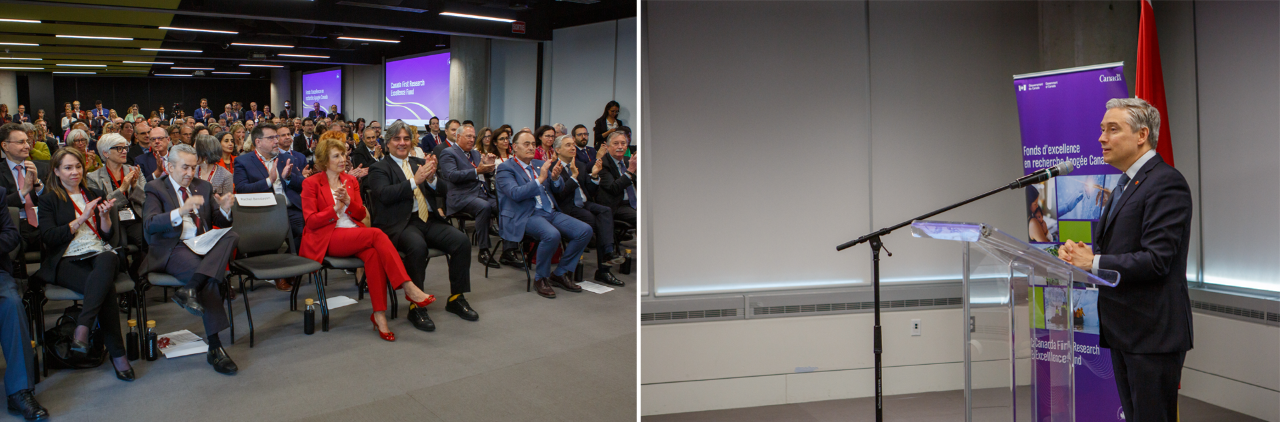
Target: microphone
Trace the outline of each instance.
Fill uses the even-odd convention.
[[[1075,170],[1074,164],[1070,161],[1064,161],[1056,165],[1048,168],[1042,169],[1020,178],[1009,184],[1007,188],[1011,190],[1025,187],[1029,185],[1045,181],[1052,177],[1063,176],[1069,174]]]

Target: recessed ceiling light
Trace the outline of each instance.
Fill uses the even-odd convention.
[[[226,71],[222,72],[216,71],[210,73],[215,74],[226,74],[243,75],[247,75],[251,73],[249,72],[234,72]]]
[[[316,55],[296,54],[285,54],[281,53],[276,56],[289,57],[308,58],[312,58],[329,59],[331,56]]]
[[[4,58],[0,58],[0,60],[22,60],[35,61],[39,61],[43,59],[39,58],[29,58],[11,57],[8,57]]]
[[[39,46],[39,44],[34,43],[30,43],[8,42],[0,42],[0,45],[22,46]]]
[[[157,73],[153,75],[156,76],[161,76],[182,77],[190,77],[194,75],[190,74],[163,74]]]
[[[510,23],[515,21],[514,19],[510,19],[493,17],[478,15],[466,14],[450,12],[441,12],[440,15],[475,19],[504,22]]]
[[[176,70],[214,70],[214,68],[194,67],[171,67],[171,69]]]
[[[136,61],[124,61],[121,63],[134,64],[152,64],[167,65],[171,65],[175,63],[171,62],[158,62]]]
[[[234,42],[230,44],[233,46],[242,46],[261,47],[284,48],[294,48],[290,45],[270,44],[246,43],[236,43]]]
[[[58,74],[96,74],[96,72],[87,72],[67,71],[55,71],[51,73]]]
[[[280,65],[276,65],[258,64],[241,64],[238,66],[247,67],[260,67],[277,68],[281,68],[284,66]]]
[[[202,53],[202,51],[200,50],[175,49],[158,48],[142,48],[139,50],[146,51],[153,51],[172,52],[195,53]]]
[[[344,37],[338,37],[339,40],[362,41],[371,42],[398,43],[401,41],[397,40],[378,39],[370,38],[348,37],[343,36]]]
[[[0,67],[0,69],[7,70],[42,70],[45,68],[39,67]]]
[[[59,34],[55,36],[58,38],[65,38],[88,39],[109,40],[132,41],[134,38],[122,37],[94,36],[65,35],[64,35]]]
[[[0,22],[4,22],[25,23],[41,23],[41,21],[39,20],[14,19],[0,19]]]
[[[56,64],[57,66],[78,67],[106,67],[106,65],[98,64],[64,64],[58,63],[60,64]]]
[[[159,29],[179,31],[206,32],[209,33],[234,34],[238,34],[238,32],[234,31],[215,30],[205,29],[190,28],[174,27],[162,26],[157,28]]]
[[[127,72],[144,72],[142,73],[151,72],[148,70],[128,69],[116,69],[112,71]]]

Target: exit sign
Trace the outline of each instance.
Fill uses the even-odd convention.
[[[523,34],[526,32],[526,23],[522,21],[514,21],[512,24],[512,33]]]

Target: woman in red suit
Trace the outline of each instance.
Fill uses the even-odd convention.
[[[340,139],[321,139],[315,150],[315,168],[324,170],[305,179],[303,183],[302,200],[305,222],[300,255],[321,262],[325,256],[344,257],[357,256],[364,262],[368,288],[373,306],[371,320],[385,341],[394,341],[396,336],[388,329],[385,315],[387,296],[385,290],[388,280],[394,290],[404,286],[406,299],[420,307],[433,303],[436,297],[425,293],[412,283],[406,283],[410,278],[394,246],[381,230],[366,227],[360,222],[365,218],[367,211],[363,204],[357,179],[345,172],[347,146]]]

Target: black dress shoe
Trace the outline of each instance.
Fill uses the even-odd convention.
[[[130,369],[123,371],[115,370],[115,373],[118,379],[123,380],[121,381],[131,382],[135,380],[135,373],[132,367]]]
[[[487,267],[496,269],[501,267],[500,263],[491,256],[487,250],[481,250],[478,255],[478,262]]]
[[[477,321],[479,317],[477,313],[470,307],[464,296],[460,295],[457,299],[448,301],[445,308],[446,311],[453,313],[466,320],[471,321]]]
[[[499,260],[502,265],[506,265],[516,267],[524,267],[524,261],[516,256],[513,250],[508,250],[504,251]]]
[[[552,285],[571,292],[581,292],[584,290],[574,282],[572,272],[568,272],[563,275],[558,275],[552,274],[549,278]]]
[[[196,297],[196,293],[194,288],[184,286],[176,290],[172,297],[172,300],[190,313],[196,316],[203,316],[203,306],[201,305]]]
[[[435,330],[436,326],[429,316],[426,308],[415,307],[407,312],[407,317],[414,327],[422,331],[431,332]]]
[[[595,273],[594,280],[610,285],[620,287],[625,286],[625,282],[617,278],[610,272],[606,270],[607,271],[598,271]]]
[[[223,374],[232,375],[239,371],[237,366],[222,347],[217,347],[219,348],[209,350],[207,354],[207,362],[214,367],[215,371]]]
[[[8,396],[8,409],[11,414],[20,414],[27,420],[41,420],[49,418],[48,410],[39,404],[36,400],[31,389],[25,389]]]

